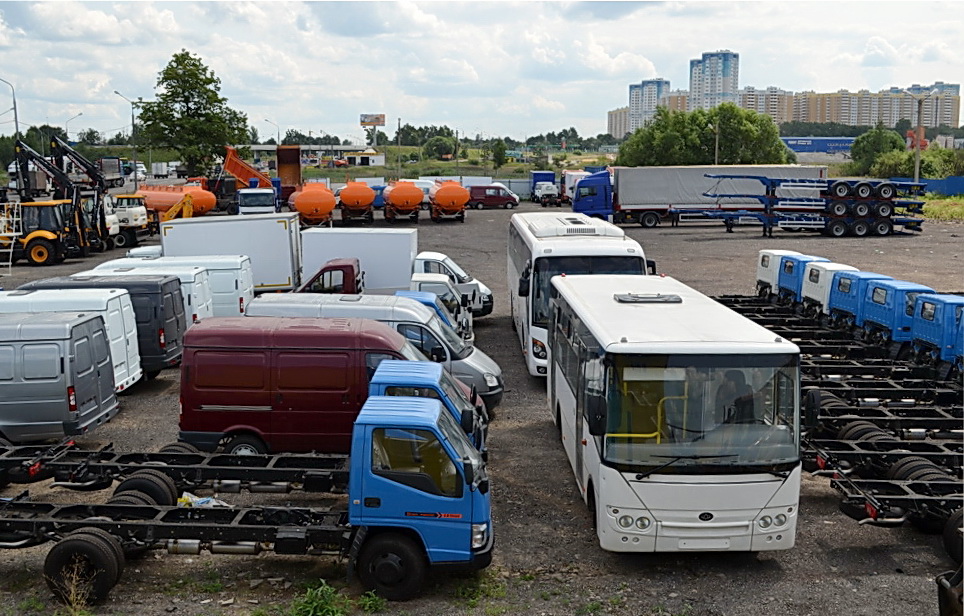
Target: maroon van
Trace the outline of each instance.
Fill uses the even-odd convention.
[[[466,207],[477,209],[490,208],[497,208],[510,209],[518,206],[518,200],[504,187],[497,185],[491,185],[487,186],[473,186],[469,187],[470,198]]]

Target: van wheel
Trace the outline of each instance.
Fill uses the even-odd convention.
[[[163,506],[171,506],[177,503],[178,491],[173,480],[161,471],[150,469],[144,469],[136,472],[119,484],[114,493],[115,495],[129,491],[136,491],[147,495],[153,499],[156,504]]]
[[[36,239],[31,241],[27,248],[28,259],[32,265],[48,265],[54,262],[56,255],[53,243],[45,239]]]
[[[480,202],[470,203],[470,207],[475,208],[473,209],[479,210],[483,209],[483,204]]]
[[[389,600],[402,601],[410,599],[418,595],[425,578],[427,568],[424,555],[414,541],[402,535],[390,533],[375,536],[364,545],[358,558],[357,573],[364,586]]]
[[[230,455],[263,455],[267,452],[267,448],[261,440],[257,437],[249,435],[241,435],[231,438],[223,448],[224,452]]]

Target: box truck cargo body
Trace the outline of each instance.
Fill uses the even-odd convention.
[[[3,391],[0,401],[0,434],[12,443],[27,443],[84,434],[112,418],[118,412],[118,402],[114,388],[114,374],[104,321],[99,313],[87,312],[17,313],[0,314],[0,387]]]
[[[301,256],[302,252],[298,213],[279,213],[239,216],[178,219],[162,223],[160,228],[163,256],[235,255],[247,255],[251,261],[255,293],[293,290],[299,285],[302,274]]]
[[[327,262],[333,259],[351,257],[357,258],[364,273],[365,290],[369,293],[391,294],[398,290],[409,290],[413,263],[417,254],[417,229],[342,229],[328,228],[324,229],[307,229],[301,232],[304,271],[312,274],[317,271]]]
[[[129,293],[122,289],[67,289],[63,290],[26,290],[0,291],[0,313],[23,312],[67,312],[74,313],[85,312],[100,315],[104,321],[111,359],[116,391],[126,390],[141,378],[142,372],[140,361],[136,320]]]

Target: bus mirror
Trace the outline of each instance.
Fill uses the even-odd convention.
[[[475,476],[475,470],[472,461],[467,457],[462,459],[463,467],[465,478],[466,484],[470,486],[474,484]]]
[[[530,281],[528,277],[523,277],[519,279],[518,294],[521,297],[527,297],[529,294],[529,285]]]
[[[607,414],[606,413],[606,403],[605,399],[599,396],[590,395],[586,397],[586,410],[585,415],[590,435],[597,436],[604,435],[606,431]]]
[[[656,265],[656,261],[651,259],[646,259],[646,265],[648,272],[652,275],[656,275],[657,273]]]
[[[805,395],[803,404],[804,410],[804,429],[809,430],[815,428],[818,422],[818,416],[821,406],[822,391],[818,389],[809,389]]]
[[[461,411],[460,424],[463,431],[467,434],[471,434],[474,430],[474,417],[475,411],[473,410],[466,409]]]

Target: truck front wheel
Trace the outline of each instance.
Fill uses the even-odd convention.
[[[375,535],[363,546],[357,564],[357,573],[364,586],[387,599],[395,601],[404,601],[414,598],[419,594],[425,579],[427,567],[424,553],[413,540],[402,535],[391,533]]]

